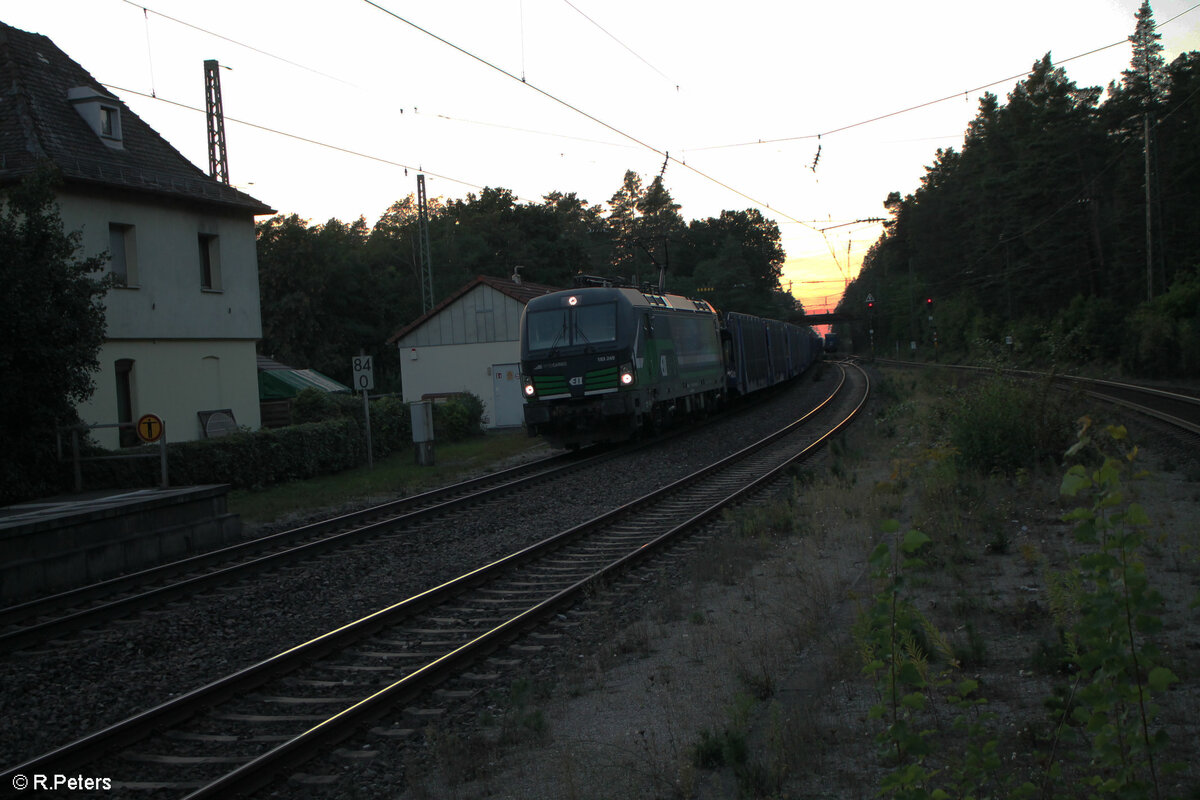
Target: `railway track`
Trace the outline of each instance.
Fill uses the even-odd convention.
[[[590,590],[712,521],[723,509],[743,501],[785,476],[788,467],[814,450],[853,419],[870,391],[865,371],[849,365],[836,388],[816,409],[782,430],[718,462],[621,507],[291,649],[2,773],[0,785],[12,785],[19,776],[69,774],[112,776],[114,790],[148,789],[195,798],[244,794],[266,784],[390,711],[409,703],[492,652],[536,628],[543,620],[579,602]]]
[[[593,448],[583,452],[562,453],[400,499],[279,532],[126,575],[0,609],[0,651],[14,651],[32,647],[156,607],[291,563],[413,527],[438,516],[457,513],[465,508],[493,501],[507,494],[561,478],[647,447],[654,447],[689,432],[678,427],[651,440],[618,447]]]
[[[0,649],[15,650],[34,645],[259,573],[298,559],[310,558],[338,547],[342,547],[471,505],[485,502],[502,494],[596,465],[616,455],[614,450],[593,455],[561,454],[325,520],[320,521],[43,598],[0,609]]]
[[[1097,398],[1129,408],[1137,412],[1160,420],[1175,428],[1200,436],[1200,397],[1177,391],[1110,381],[1075,378],[1065,378],[1070,382]]]
[[[1162,421],[1171,427],[1195,436],[1200,436],[1200,396],[1186,390],[1161,388],[1120,382],[1022,370],[1003,370],[1004,374],[1032,380],[1050,380],[1059,388],[1080,390],[1097,399],[1122,406],[1141,414]],[[875,363],[896,367],[926,367],[951,370],[974,374],[984,374],[996,372],[990,368],[961,365],[922,364],[888,359],[876,359]]]
[[[563,453],[360,510],[297,527],[83,587],[0,609],[0,650],[14,651],[40,644],[258,574],[298,560],[313,558],[329,551],[413,527],[438,516],[458,513],[464,508],[492,501],[508,493],[536,486],[664,442],[687,432],[677,428],[651,440],[621,447],[593,448],[584,452]]]

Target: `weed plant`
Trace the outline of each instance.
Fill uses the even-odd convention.
[[[993,376],[973,385],[959,397],[947,417],[949,443],[958,452],[962,465],[986,474],[997,472],[1004,475],[1016,475],[1019,470],[1057,461],[1070,442],[1072,416],[1059,395],[1053,395],[1049,382],[1031,385],[1000,376]]]
[[[881,759],[890,769],[881,781],[880,794],[910,800],[940,799],[956,797],[998,796],[987,793],[1001,780],[996,737],[985,726],[992,716],[982,711],[987,701],[977,696],[978,681],[957,676],[959,665],[947,640],[916,606],[909,594],[911,575],[927,566],[921,555],[931,543],[930,537],[914,529],[900,535],[900,523],[890,519],[884,525],[885,536],[870,556],[870,572],[879,589],[860,615],[855,632],[864,662],[863,671],[874,682],[877,698],[868,717],[881,725],[876,738]],[[1028,796],[1033,787],[1017,787],[1003,796]],[[949,718],[949,729],[939,731],[933,719]],[[945,712],[937,713],[936,706],[945,706]]]
[[[1165,731],[1153,727],[1160,707],[1153,701],[1179,679],[1165,664],[1153,638],[1162,628],[1163,597],[1150,584],[1141,553],[1149,520],[1142,507],[1131,499],[1124,481],[1137,455],[1137,448],[1129,445],[1125,428],[1109,425],[1095,435],[1090,418],[1084,417],[1076,443],[1067,455],[1084,457],[1092,466],[1072,465],[1062,480],[1061,494],[1085,501],[1064,518],[1075,523],[1074,537],[1085,549],[1070,572],[1052,581],[1051,601],[1057,618],[1067,623],[1062,638],[1073,680],[1046,702],[1054,716],[1054,733],[1044,757],[1045,777],[1042,790],[1059,792],[1081,781],[1091,796],[1121,798],[1162,797],[1161,754],[1168,742]],[[1074,770],[1062,768],[1061,744],[1074,744],[1084,752]]]
[[[1178,766],[1162,764],[1169,737],[1154,725],[1160,709],[1157,702],[1177,679],[1153,641],[1162,627],[1163,596],[1151,585],[1142,557],[1149,520],[1125,484],[1137,455],[1123,427],[1109,425],[1097,431],[1086,417],[1067,456],[1085,461],[1068,468],[1061,482],[1061,494],[1084,502],[1063,518],[1074,523],[1074,538],[1081,551],[1065,571],[1043,570],[1047,596],[1058,631],[1057,641],[1042,641],[1031,659],[1036,670],[1059,679],[1043,702],[1051,715],[1048,727],[1032,725],[1022,730],[1038,751],[1036,769],[1028,782],[1002,770],[997,752],[999,737],[976,680],[962,676],[959,669],[986,661],[986,643],[968,618],[962,626],[966,636],[950,646],[913,600],[933,541],[917,529],[901,534],[898,521],[884,523],[884,537],[868,560],[876,591],[854,627],[866,674],[873,680],[877,699],[868,716],[879,724],[876,740],[885,772],[878,793],[896,798],[1162,798],[1164,775]]]

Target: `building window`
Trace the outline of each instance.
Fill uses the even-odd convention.
[[[118,423],[133,423],[133,381],[132,377],[134,360],[130,359],[119,359],[115,363]],[[136,430],[131,427],[121,427],[119,431],[119,443],[122,448],[138,446],[139,442]]]
[[[201,233],[198,236],[198,242],[202,289],[216,291],[221,289],[219,237],[213,234]]]
[[[101,135],[113,138],[120,138],[120,131],[119,112],[116,108],[102,106],[100,110],[101,130]]]
[[[122,128],[119,104],[110,96],[93,86],[79,86],[68,89],[67,96],[71,104],[107,147],[119,150],[123,149],[122,140]]]
[[[118,285],[123,287],[136,286],[137,282],[137,276],[136,241],[134,237],[134,226],[121,223],[109,223],[109,241],[110,271],[114,276]]]

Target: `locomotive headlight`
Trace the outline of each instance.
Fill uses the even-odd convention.
[[[632,365],[627,364],[620,367],[620,383],[624,386],[631,386],[635,380],[635,374]]]
[[[524,380],[524,385],[523,390],[526,397],[532,398],[535,394],[535,388],[532,379],[527,376]]]

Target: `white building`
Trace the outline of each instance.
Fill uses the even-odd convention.
[[[88,423],[132,422],[147,412],[163,418],[169,441],[193,440],[207,435],[202,422],[213,416],[254,429],[260,426],[256,349],[261,333],[254,216],[275,213],[259,201],[204,174],[46,37],[0,24],[0,182],[13,183],[33,171],[38,162],[53,162],[64,178],[57,195],[64,230],[81,234],[82,257],[108,252],[119,283],[105,298],[107,328],[94,395],[78,409]],[[115,429],[96,431],[95,438],[106,448],[119,445]]]
[[[520,426],[523,422],[523,398],[520,391],[519,362],[520,319],[526,303],[532,298],[556,290],[549,286],[482,276],[478,276],[418,319],[396,332],[388,341],[397,345],[400,352],[404,401],[409,402],[467,392],[477,395],[485,404],[486,428]]]

